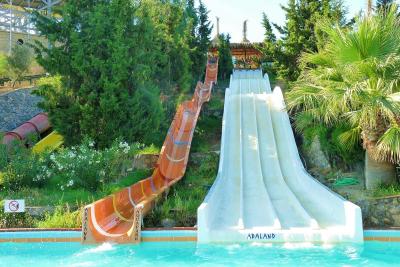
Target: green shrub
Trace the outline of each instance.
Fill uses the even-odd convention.
[[[216,177],[218,166],[218,155],[213,153],[206,156],[198,164],[190,164],[184,177],[179,183],[172,187],[169,193],[163,202],[157,203],[154,209],[144,218],[145,227],[161,227],[163,219],[170,219],[174,220],[177,226],[195,226],[197,219],[197,209],[204,199],[209,189],[212,185]]]
[[[44,158],[38,155],[33,153],[28,149],[23,146],[19,142],[7,147],[2,144],[0,150],[4,153],[1,153],[0,157],[1,167],[0,171],[3,171],[2,177],[4,189],[13,191],[25,186],[29,187],[32,186],[40,187],[45,183],[45,179],[34,179],[42,173],[41,165],[44,164]]]
[[[316,137],[318,138],[322,150],[327,157],[331,165],[336,167],[340,166],[346,168],[355,163],[361,161],[364,154],[360,142],[351,147],[345,146],[341,140],[342,134],[350,130],[351,128],[348,124],[340,123],[333,125],[329,127],[323,124],[317,123],[308,115],[300,113],[295,116],[295,121],[296,131],[303,133],[303,145],[304,149],[308,149]]]
[[[8,70],[8,64],[6,55],[5,55],[2,53],[0,53],[0,78],[7,76]]]
[[[160,148],[156,146],[153,143],[152,145],[143,147],[143,148],[138,151],[138,154],[156,154],[160,153]]]
[[[400,184],[391,184],[393,185],[380,184],[372,193],[372,195],[375,197],[383,197],[387,196],[400,195]]]
[[[29,71],[33,61],[33,55],[29,47],[28,47],[24,45],[15,45],[12,49],[11,55],[7,58],[9,70],[9,74],[13,81],[13,88],[17,81],[21,81],[22,79]]]
[[[61,149],[57,152],[51,153],[46,152],[39,154],[32,153],[31,150],[17,144],[5,149],[5,145],[0,145],[0,169],[3,173],[2,177],[4,190],[9,191],[15,191],[25,187],[41,187],[45,185],[49,185],[62,190],[69,188],[73,189],[82,188],[91,191],[96,191],[101,184],[105,184],[116,180],[127,175],[127,171],[130,167],[131,161],[133,157],[137,152],[140,146],[139,144],[128,145],[127,143],[119,140],[114,141],[111,147],[106,149],[100,150],[96,149],[93,141],[88,140],[84,140],[81,145],[74,147]]]
[[[69,205],[64,206],[66,207],[61,206],[57,206],[55,211],[53,212],[55,213],[47,213],[45,216],[44,220],[39,221],[35,224],[39,228],[80,228],[82,224],[81,221],[81,210],[71,211]]]
[[[58,153],[53,153],[49,155],[49,165],[41,165],[42,173],[36,178],[39,180],[45,180],[51,178],[51,183],[63,190],[67,188],[84,188],[91,191],[97,190],[101,184],[108,183],[126,175],[126,171],[130,166],[131,160],[138,150],[139,145],[135,144],[131,146],[124,142],[116,140],[111,147],[103,150],[96,150],[94,146],[94,141],[86,140],[79,146],[60,150]]]
[[[7,166],[8,158],[7,146],[3,144],[0,144],[0,171],[5,170],[3,169]],[[0,134],[0,140],[2,140],[3,139],[3,135]]]

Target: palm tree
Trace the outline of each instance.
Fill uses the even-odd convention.
[[[297,113],[297,117],[306,116],[311,117],[315,123],[323,123],[330,127],[344,122],[351,125],[351,129],[340,136],[342,143],[348,147],[352,147],[361,141],[366,151],[366,168],[365,172],[367,188],[371,188],[382,182],[389,182],[394,180],[394,164],[400,163],[400,21],[396,14],[397,7],[393,6],[388,13],[379,12],[374,15],[369,15],[358,18],[353,29],[345,29],[328,25],[322,26],[327,38],[327,42],[323,49],[315,53],[307,53],[302,56],[301,61],[303,71],[292,91],[287,94],[289,110]]]

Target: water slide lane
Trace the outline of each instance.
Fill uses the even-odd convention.
[[[238,102],[240,99],[236,97],[226,99],[224,111],[227,124],[228,122],[232,130],[223,132],[225,142],[224,143],[223,152],[224,156],[220,163],[221,168],[219,173],[220,179],[224,180],[224,186],[216,188],[220,197],[217,202],[217,206],[213,211],[216,215],[211,223],[213,228],[217,229],[232,228],[242,228],[243,224],[241,220],[242,216],[241,201],[240,195],[241,183],[241,168],[242,162],[241,157],[236,156],[240,154],[240,146],[228,144],[240,144],[240,121],[236,120],[235,117],[240,115],[240,106]],[[228,162],[233,163],[229,165],[225,164]],[[231,168],[225,168],[225,166],[229,166]],[[227,95],[231,94],[228,90]]]
[[[337,195],[321,184],[308,174],[301,161],[297,148],[284,102],[282,93],[280,87],[274,89],[270,102],[274,133],[278,144],[278,151],[282,172],[286,182],[299,200],[313,218],[319,223],[320,227],[329,229],[346,228],[354,238],[356,240],[362,239],[362,230],[361,211],[359,207]],[[322,207],[330,207],[328,208],[320,208]]]
[[[241,114],[242,128],[242,154],[240,155],[243,159],[243,192],[244,224],[246,229],[257,227],[269,227],[280,228],[280,224],[267,192],[264,182],[262,172],[260,158],[260,150],[257,129],[257,123],[255,113],[255,102],[254,93],[250,93],[250,89],[252,88],[253,80],[247,79],[241,84],[241,88],[247,94],[238,95],[242,102],[242,110]]]
[[[253,240],[271,242],[362,242],[362,225],[360,208],[335,194],[311,177],[305,170],[300,160],[290,123],[285,107],[282,94],[279,88],[272,93],[267,74],[263,79],[261,71],[235,71],[231,77],[230,85],[226,92],[222,132],[220,162],[217,179],[198,210],[198,242],[232,242]]]
[[[270,113],[268,105],[268,98],[267,94],[257,95],[256,100],[257,106],[255,114],[256,114],[258,131],[258,138],[260,145],[260,157],[262,164],[262,171],[266,188],[271,199],[274,207],[277,213],[283,229],[286,229],[294,227],[309,227],[318,228],[318,223],[310,217],[288,186],[283,178],[278,156]]]
[[[168,132],[162,148],[154,171],[151,177],[142,180],[112,195],[99,200],[89,205],[85,206],[82,221],[82,243],[89,243],[107,242],[128,243],[136,243],[140,242],[140,234],[142,217],[154,206],[155,201],[163,195],[166,190],[180,180],[183,176],[185,172],[189,155],[190,147],[198,117],[203,103],[208,101],[210,97],[212,87],[217,78],[218,63],[217,59],[211,58],[207,65],[205,82],[197,84],[192,100],[183,102],[178,108]]]

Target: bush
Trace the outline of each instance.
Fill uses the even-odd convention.
[[[380,184],[372,193],[373,197],[382,197],[389,196],[400,195],[400,184],[394,184],[388,185],[384,184]]]
[[[151,15],[159,9],[143,10],[148,1],[140,4],[135,1],[103,1],[97,2],[67,1],[61,8],[62,15],[69,20],[61,20],[57,18],[51,18],[35,13],[33,19],[39,31],[56,45],[47,47],[37,41],[35,48],[38,63],[52,75],[61,74],[61,88],[48,90],[51,86],[38,88],[38,92],[44,96],[41,107],[48,112],[53,126],[64,137],[67,145],[78,145],[85,136],[90,137],[101,148],[109,147],[116,138],[122,138],[130,143],[138,141],[151,144],[162,120],[162,109],[157,82],[160,77],[159,68],[163,68],[165,54],[161,42],[164,26],[159,26]],[[148,14],[141,17],[140,10]],[[78,24],[81,28],[75,31]],[[156,6],[162,8],[162,4]],[[104,17],[110,18],[104,21]]]
[[[43,185],[45,181],[32,179],[41,173],[41,165],[45,163],[45,158],[33,153],[18,142],[8,147],[4,145],[0,145],[0,169],[3,173],[2,177],[2,181],[3,185],[6,190],[17,190],[24,186],[34,186],[39,187]]]
[[[57,206],[55,212],[53,213],[47,213],[45,216],[44,220],[36,222],[36,226],[39,228],[80,228],[82,225],[81,210],[71,211],[70,207],[67,204],[65,207],[61,206]]]
[[[51,183],[63,190],[67,188],[84,188],[91,191],[97,190],[101,184],[109,183],[111,181],[126,175],[126,171],[130,166],[131,160],[138,150],[139,145],[130,146],[125,142],[115,141],[110,148],[102,150],[96,150],[94,147],[94,141],[86,140],[79,146],[61,150],[57,153],[53,153],[49,155],[48,165],[42,165],[40,174],[34,179],[38,181],[47,180],[51,179]]]
[[[8,69],[8,65],[7,58],[4,54],[0,53],[0,78],[5,77],[7,75]]]
[[[16,81],[21,81],[24,76],[28,73],[33,60],[33,56],[31,51],[28,46],[22,45],[15,45],[12,49],[11,55],[7,58],[9,69],[9,74],[11,77],[13,81],[13,86],[14,88]]]
[[[126,175],[132,159],[139,149],[140,144],[129,145],[125,142],[119,140],[115,141],[111,147],[107,149],[101,150],[96,149],[93,141],[87,139],[79,146],[61,149],[56,153],[51,153],[45,152],[39,155],[20,145],[15,145],[8,148],[4,145],[0,145],[0,169],[3,173],[2,177],[4,189],[8,191],[15,191],[25,187],[42,187],[45,185],[51,185],[62,190],[69,188],[83,188],[92,191],[97,190],[101,184],[105,184],[122,177]]]

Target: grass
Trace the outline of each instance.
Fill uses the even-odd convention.
[[[221,137],[222,125],[222,115],[224,106],[223,99],[223,95],[216,92],[214,93],[209,103],[206,103],[203,107],[203,111],[198,120],[193,138],[191,146],[191,153],[198,152],[206,153],[214,150],[218,150]],[[217,112],[221,114],[221,116],[215,116],[213,112]]]
[[[214,116],[208,116],[206,117],[200,117],[196,128],[191,146],[191,153],[198,152],[209,152],[213,150],[213,146],[219,144],[221,136],[222,120]]]
[[[84,189],[70,189],[62,191],[58,188],[22,188],[17,191],[8,191],[0,190],[0,200],[5,199],[25,199],[26,206],[51,206],[55,207],[55,211],[51,213],[47,213],[40,217],[31,217],[28,213],[12,214],[3,213],[3,209],[0,209],[0,228],[14,228],[25,227],[32,228],[36,227],[43,228],[77,228],[81,227],[81,208],[87,204],[91,203],[101,198],[111,194],[151,175],[152,170],[135,170],[125,177],[115,182],[102,187],[101,189],[95,192],[91,192]],[[0,201],[2,207],[2,201]]]
[[[152,144],[152,145],[144,147],[143,149],[139,150],[137,154],[156,154],[160,153],[160,148]]]
[[[175,185],[164,200],[164,201],[158,203],[154,209],[144,218],[144,223],[145,227],[162,227],[162,221],[165,219],[173,220],[176,226],[194,226],[197,221],[197,209],[204,199],[209,189],[212,185],[216,177],[218,165],[218,155],[210,153],[201,160],[198,165],[190,164],[185,175],[182,180]]]
[[[151,170],[135,170],[125,177],[114,183],[108,184],[102,187],[99,191],[93,192],[83,189],[70,189],[62,191],[58,188],[28,188],[24,187],[17,191],[10,191],[0,190],[0,199],[25,199],[26,205],[29,206],[59,206],[68,205],[71,207],[77,207],[85,205],[117,191],[151,175]]]
[[[375,197],[383,197],[387,196],[400,195],[400,184],[388,185],[381,184],[381,185],[372,192],[372,196]]]

